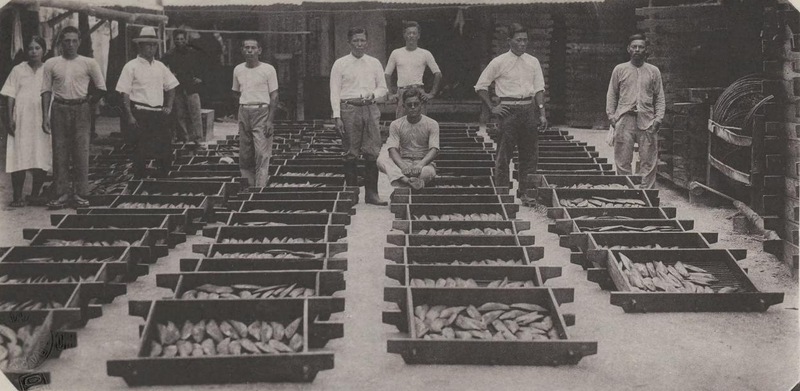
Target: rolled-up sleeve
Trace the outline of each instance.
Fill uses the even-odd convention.
[[[123,68],[120,74],[116,87],[116,91],[130,95],[132,88],[133,74],[133,67],[129,61]]]
[[[539,60],[531,56],[533,60],[533,66],[534,70],[533,75],[533,96],[540,91],[544,91],[545,87],[545,83],[541,66]]]
[[[432,121],[432,123],[429,132],[428,145],[429,149],[434,149],[432,148],[440,149],[439,125],[438,122]]]
[[[384,70],[379,60],[374,59],[373,64],[373,76],[375,80],[377,86],[373,92],[374,99],[377,100],[382,99],[387,95],[388,91],[384,74]]]
[[[332,110],[332,114],[333,118],[338,118],[341,116],[340,107],[341,76],[341,61],[337,60],[334,64],[331,70],[330,77],[330,101]]]
[[[474,87],[475,91],[487,90],[496,77],[496,72],[498,65],[497,57],[491,61],[483,71]]]

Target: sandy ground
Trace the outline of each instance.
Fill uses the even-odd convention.
[[[346,273],[346,312],[337,315],[345,322],[345,338],[331,341],[327,347],[335,352],[335,369],[321,372],[312,384],[258,384],[169,387],[182,390],[415,390],[615,390],[789,390],[798,381],[798,298],[797,283],[786,266],[761,250],[761,242],[754,237],[732,233],[730,217],[735,210],[690,205],[686,196],[660,183],[662,206],[678,206],[678,218],[696,220],[696,230],[719,232],[720,239],[715,248],[746,248],[749,256],[740,264],[749,269],[749,275],[759,290],[786,292],[785,300],[764,313],[713,313],[625,314],[621,308],[609,305],[609,293],[588,281],[581,267],[569,263],[569,251],[558,246],[558,236],[547,232],[548,218],[541,212],[524,206],[517,217],[531,221],[537,245],[545,247],[545,258],[538,264],[562,266],[564,275],[546,282],[551,287],[575,287],[575,302],[561,306],[563,312],[576,314],[577,324],[567,330],[572,339],[598,341],[598,355],[585,357],[577,366],[549,367],[416,366],[404,364],[400,356],[386,353],[386,339],[398,332],[394,327],[381,324],[381,311],[387,306],[383,301],[383,287],[395,283],[384,276],[383,250],[393,217],[388,209],[360,204],[349,228],[349,269]],[[64,352],[60,359],[47,361],[41,369],[52,372],[52,390],[123,390],[128,388],[122,379],[106,376],[106,360],[134,358],[138,347],[138,327],[145,321],[128,315],[128,300],[158,299],[172,292],[155,286],[156,273],[177,272],[179,258],[191,256],[190,245],[211,240],[203,237],[191,237],[152,267],[150,274],[128,285],[128,294],[103,307],[104,315],[78,331],[78,347]],[[23,227],[49,227],[48,214],[41,208],[10,209],[5,206],[10,197],[10,177],[4,174],[0,179],[0,197],[3,207],[0,213],[0,246],[27,245],[20,232]],[[609,148],[603,148],[603,131],[573,130],[575,137],[598,147],[603,157],[611,157]],[[234,131],[233,125],[216,123],[219,135]],[[103,120],[100,134],[113,128],[115,122]],[[387,199],[390,189],[382,177],[381,194]],[[154,390],[168,389],[164,387],[147,387]]]

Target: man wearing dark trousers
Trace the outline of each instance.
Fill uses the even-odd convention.
[[[175,90],[179,82],[166,66],[154,58],[160,41],[153,27],[143,27],[138,38],[132,39],[138,46],[139,55],[123,67],[116,88],[123,96],[125,113],[127,120],[127,138],[134,146],[134,174],[137,179],[145,177],[145,158],[155,158],[159,169],[159,176],[166,177],[172,163],[171,132],[168,126]]]
[[[43,132],[50,134],[52,130],[54,182],[55,190],[54,199],[47,204],[50,209],[64,208],[70,201],[68,190],[72,175],[74,175],[72,203],[77,207],[89,207],[89,202],[86,198],[88,191],[88,166],[90,135],[91,110],[106,92],[105,80],[99,65],[94,59],[78,55],[77,50],[80,45],[80,35],[78,29],[69,25],[62,30],[59,41],[63,55],[47,60],[43,67],[42,98]],[[90,97],[88,86],[91,81],[95,88]]]
[[[176,132],[175,137],[178,142],[191,142],[198,145],[202,137],[201,104],[199,93],[200,86],[202,82],[201,75],[204,64],[198,50],[188,43],[188,33],[184,30],[178,29],[173,32],[175,47],[166,54],[164,62],[170,69],[180,83],[175,92],[174,113],[175,120],[174,124]]]
[[[502,133],[498,148],[495,167],[495,185],[500,186],[510,186],[509,164],[516,146],[519,152],[519,183],[518,196],[527,202],[526,191],[528,187],[528,174],[535,174],[538,163],[538,132],[546,130],[547,120],[544,105],[544,79],[539,60],[525,52],[528,44],[527,30],[515,22],[509,26],[509,51],[494,58],[482,73],[476,85],[475,89],[485,105],[489,108],[492,114],[500,118],[499,128]],[[495,91],[501,103],[494,107],[489,95],[488,87],[495,82]]]
[[[378,193],[378,169],[376,163],[382,144],[379,128],[380,112],[375,102],[379,99],[383,99],[388,91],[386,85],[383,67],[377,59],[365,54],[368,41],[366,29],[355,27],[348,30],[348,40],[352,53],[338,59],[332,67],[330,79],[330,99],[337,130],[342,138],[342,143],[345,153],[343,165],[346,183],[350,186],[357,186],[357,159],[362,155],[365,162],[365,202],[374,205],[387,205],[388,203],[381,200]]]

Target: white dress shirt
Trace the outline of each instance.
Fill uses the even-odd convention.
[[[526,53],[519,56],[510,51],[494,58],[483,71],[478,81],[474,87],[476,91],[487,90],[491,83],[495,81],[495,94],[501,98],[522,98],[533,97],[538,91],[544,91],[545,84],[542,70],[539,61],[534,57]]]
[[[121,72],[116,88],[118,92],[128,94],[131,101],[144,104],[155,107],[159,107],[163,105],[164,101],[164,92],[172,89],[178,86],[179,82],[169,69],[161,62],[155,59],[151,62],[140,56],[126,63]]]
[[[330,78],[330,100],[334,118],[340,118],[340,100],[363,98],[372,93],[376,100],[384,97],[388,91],[381,63],[375,58],[365,54],[360,59],[350,54],[336,60],[332,68]]]

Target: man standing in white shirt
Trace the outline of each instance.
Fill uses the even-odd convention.
[[[259,57],[262,52],[258,39],[253,37],[242,41],[242,51],[246,61],[236,66],[233,73],[233,81],[232,90],[239,95],[239,110],[238,115],[240,152],[239,159],[240,170],[243,177],[247,178],[250,186],[262,187],[266,186],[269,178],[269,161],[272,155],[272,150],[274,130],[273,120],[278,104],[278,83],[276,70],[272,65],[260,62]]]
[[[391,77],[396,67],[398,75],[397,92],[390,95],[389,101],[397,101],[396,118],[400,118],[405,115],[402,97],[404,91],[408,89],[418,89],[423,103],[421,114],[427,113],[425,104],[434,98],[438,91],[439,84],[442,78],[442,74],[432,54],[428,50],[417,47],[421,32],[418,22],[413,21],[404,22],[403,35],[406,43],[405,47],[395,49],[391,54],[388,60],[385,72],[387,86],[391,87]],[[424,93],[423,77],[426,66],[434,75],[434,81],[430,93]]]
[[[500,186],[510,186],[509,165],[515,147],[519,148],[519,187],[518,196],[525,201],[528,184],[528,175],[536,172],[538,161],[538,131],[544,131],[547,127],[547,120],[544,108],[544,79],[539,60],[525,52],[528,42],[527,30],[517,23],[512,23],[509,28],[509,51],[494,58],[484,70],[474,88],[486,106],[490,109],[492,114],[501,118],[499,126],[502,133],[498,148],[495,167],[495,185]],[[495,85],[495,91],[500,100],[500,105],[493,106],[488,90],[493,81]]]
[[[122,95],[124,103],[123,107],[127,120],[127,138],[134,146],[134,174],[137,179],[145,177],[145,158],[155,158],[159,169],[159,176],[166,177],[172,163],[171,132],[167,125],[169,116],[172,110],[175,89],[179,84],[178,80],[164,64],[154,58],[160,41],[153,27],[143,27],[138,38],[132,39],[138,46],[138,56],[123,67],[116,88]]]
[[[345,178],[348,186],[357,186],[357,160],[362,154],[365,162],[365,175],[364,182],[366,203],[376,205],[387,205],[388,203],[381,200],[378,193],[378,171],[376,160],[380,152],[382,143],[379,128],[380,112],[375,102],[385,97],[387,91],[383,68],[377,59],[365,54],[368,41],[366,29],[359,27],[353,27],[348,30],[348,39],[351,49],[351,53],[336,60],[332,68],[330,78],[330,99],[337,130],[342,137],[342,146],[346,150],[343,163]]]

